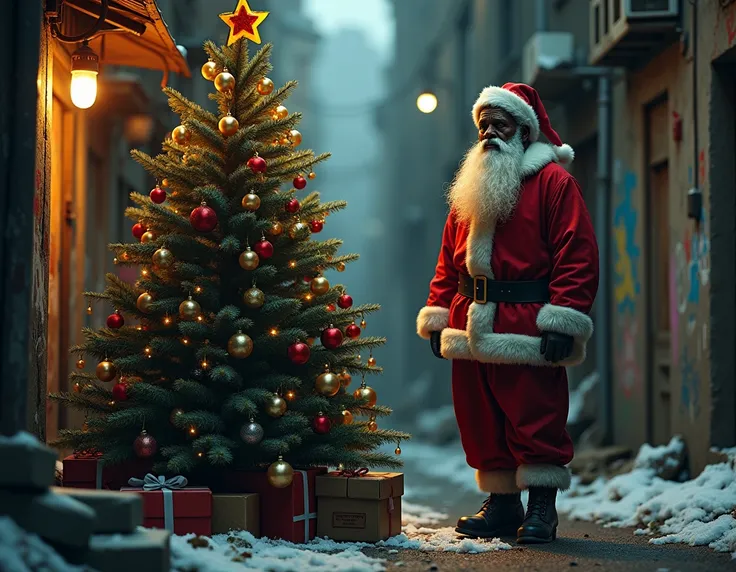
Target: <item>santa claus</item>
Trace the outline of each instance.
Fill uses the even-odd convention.
[[[476,515],[459,518],[457,532],[474,537],[516,536],[520,544],[554,541],[558,522],[555,504],[557,491],[569,488],[570,474],[566,466],[573,457],[573,445],[566,429],[569,396],[565,366],[582,363],[594,327],[589,315],[598,287],[598,252],[593,226],[577,182],[562,166],[575,158],[571,147],[563,144],[553,128],[537,92],[524,84],[485,87],[471,111],[480,139],[467,153],[448,192],[450,212],[445,225],[439,257],[426,306],[418,313],[417,334],[430,341],[434,355],[452,360],[452,394],[466,460],[475,469],[480,489],[491,494]],[[519,491],[529,489],[529,504],[524,514]],[[550,143],[537,141],[542,133]]]

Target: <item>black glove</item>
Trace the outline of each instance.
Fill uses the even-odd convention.
[[[543,332],[541,339],[540,353],[544,355],[545,359],[549,362],[556,363],[560,362],[567,358],[572,354],[573,346],[573,337],[566,334],[551,332]]]
[[[430,344],[432,351],[436,357],[441,359],[445,359],[441,353],[441,331],[434,331],[430,333]]]

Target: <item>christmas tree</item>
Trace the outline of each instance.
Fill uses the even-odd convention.
[[[268,76],[270,44],[250,59],[245,38],[228,46],[204,45],[210,58],[201,71],[216,89],[209,97],[217,103],[216,115],[171,89],[165,89],[171,108],[182,119],[155,158],[136,150],[131,154],[158,182],[149,195],[131,194],[135,206],[126,210],[136,242],[110,245],[118,264],[140,266],[140,279],[132,285],[109,273],[104,293],[84,293],[87,298],[103,301],[111,310],[105,329],[84,331],[85,342],[71,351],[80,358],[70,380],[74,391],[51,396],[62,404],[88,412],[82,430],[63,430],[55,446],[102,452],[104,463],[114,464],[133,457],[153,459],[154,470],[174,475],[221,467],[246,469],[269,466],[276,472],[290,472],[290,466],[398,467],[397,457],[377,450],[383,443],[400,443],[408,434],[378,428],[376,419],[391,414],[390,408],[376,404],[376,392],[365,383],[365,375],[380,373],[371,351],[386,340],[363,335],[366,315],[379,310],[378,304],[355,305],[343,286],[330,284],[324,272],[341,271],[359,256],[337,253],[342,241],[312,239],[322,230],[326,216],[347,206],[343,201],[321,203],[317,192],[297,197],[315,179],[314,167],[329,157],[298,149],[303,138],[296,129],[301,114],[290,114],[283,102],[297,85],[292,81],[277,90]],[[96,358],[95,373],[85,372],[85,355]]]

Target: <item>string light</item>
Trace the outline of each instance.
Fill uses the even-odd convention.
[[[197,457],[200,458],[204,457],[204,453],[202,451],[198,451],[197,453]]]
[[[188,430],[188,434],[192,437],[196,437],[198,435],[198,431],[196,427],[194,426],[190,426]]]
[[[173,321],[172,318],[167,315],[167,316],[164,317],[163,322],[164,325],[167,326],[171,325]]]
[[[197,321],[201,323],[202,322],[204,321],[204,316],[201,314],[200,313],[197,317]]]
[[[150,275],[150,271],[146,268],[143,268],[141,271],[141,276],[143,277],[147,277]]]
[[[130,257],[128,253],[127,252],[123,252],[121,255],[121,259],[124,261],[128,261]]]
[[[277,336],[279,332],[277,328],[274,327],[269,330],[269,335],[273,336]]]
[[[194,292],[197,294],[201,294],[203,292],[203,288],[201,286],[197,286],[194,288]]]
[[[288,263],[289,268],[293,269],[296,268],[297,265],[297,261],[295,260],[290,260]]]
[[[292,390],[288,390],[285,395],[286,399],[290,400],[294,400],[296,397],[296,393]]]
[[[114,257],[113,259],[113,263],[114,265],[118,265],[119,261],[117,257]]]
[[[200,365],[201,369],[205,370],[208,369],[210,364],[209,363],[205,357],[201,362]]]
[[[190,341],[191,340],[187,337],[182,337],[181,339],[181,343],[186,346],[187,345],[189,345]]]
[[[152,356],[152,348],[148,347],[144,348],[144,354],[149,358],[153,357]]]
[[[313,295],[311,293],[307,293],[305,296],[305,300],[307,301],[311,301],[313,299]]]

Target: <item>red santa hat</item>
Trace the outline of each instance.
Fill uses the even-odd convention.
[[[490,86],[483,89],[473,107],[472,113],[474,122],[478,128],[480,115],[483,109],[489,107],[496,107],[502,109],[508,113],[521,125],[526,125],[529,129],[530,142],[538,141],[540,133],[544,134],[553,147],[558,161],[563,164],[570,164],[574,158],[574,151],[569,145],[563,144],[559,136],[552,127],[546,111],[537,91],[532,87],[524,84],[516,83],[507,83],[502,86]]]

